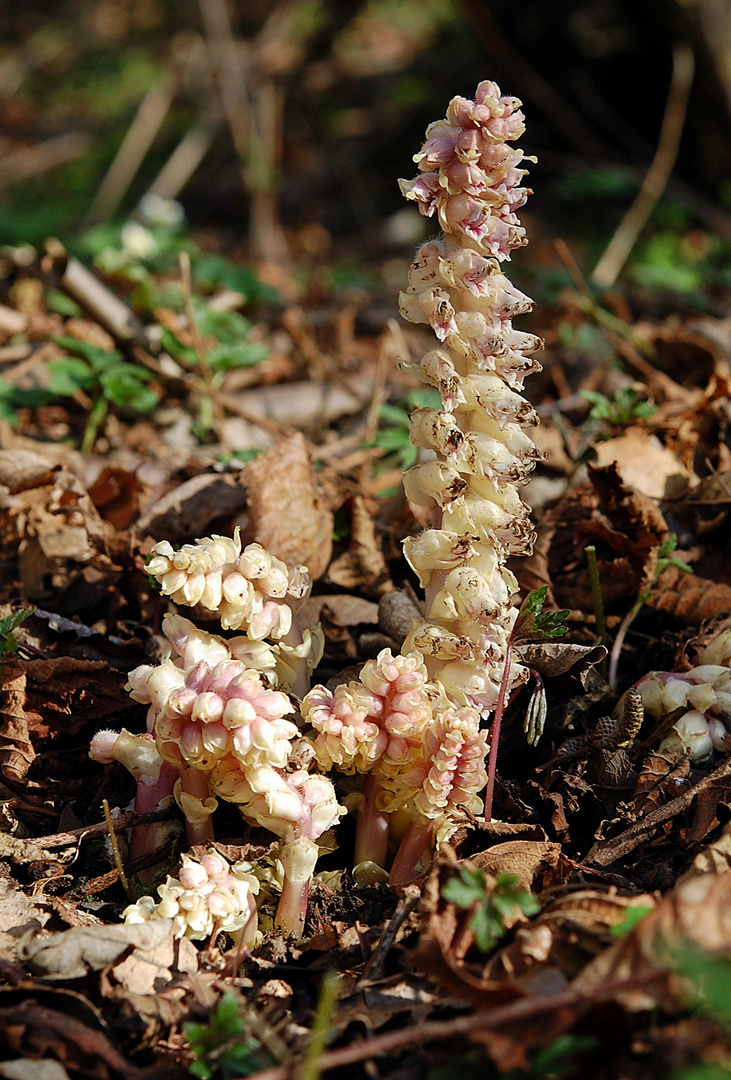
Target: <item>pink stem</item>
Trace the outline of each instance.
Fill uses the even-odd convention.
[[[180,774],[182,791],[204,802],[211,795],[207,773],[188,767],[180,770]],[[191,846],[211,843],[214,839],[213,825],[210,814],[203,823],[199,824],[186,820],[186,831],[188,842]]]
[[[280,899],[274,921],[276,926],[288,935],[294,934],[301,938],[304,928],[308,903],[311,878],[303,882],[292,882],[289,877],[285,875]]]
[[[389,824],[388,815],[377,809],[377,797],[382,789],[376,774],[369,774],[364,789],[365,803],[357,818],[354,864],[370,861],[382,868],[386,866]]]
[[[512,655],[513,643],[510,637],[506,647],[504,668],[499,690],[499,694],[491,730],[489,755],[488,780],[485,801],[485,820],[489,822],[492,817],[492,809],[495,783],[497,759],[499,738],[508,685],[510,680],[510,670]]]
[[[429,821],[418,825],[411,821],[404,836],[393,863],[389,880],[390,885],[402,885],[414,879],[417,875],[417,867],[424,854],[430,849],[434,831],[434,822]]]
[[[160,766],[158,777],[156,783],[146,784],[141,778],[137,784],[134,806],[135,813],[143,813],[158,810],[163,799],[172,796],[175,782],[178,776],[177,768],[165,760]],[[132,828],[129,851],[130,861],[134,863],[162,847],[169,835],[169,827],[167,821],[144,826],[136,826]]]

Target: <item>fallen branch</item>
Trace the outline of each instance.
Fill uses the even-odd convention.
[[[32,839],[32,843],[45,849],[64,847],[84,840],[107,835],[108,829],[106,820],[92,825],[86,826],[66,832],[57,833]],[[170,809],[140,813],[136,813],[131,811],[122,813],[113,819],[113,825],[117,832],[140,825],[146,825],[176,819],[179,815],[176,809]]]
[[[580,991],[568,990],[554,995],[522,999],[492,1010],[480,1010],[468,1015],[416,1024],[400,1030],[373,1037],[351,1045],[326,1052],[320,1058],[318,1064],[320,1072],[371,1059],[401,1050],[412,1044],[438,1041],[466,1035],[478,1028],[494,1029],[508,1024],[526,1020],[544,1013],[575,1008],[583,1008],[610,1000],[627,991],[662,977],[666,972],[660,968],[651,968],[641,974],[625,979],[606,983],[602,989],[590,995]],[[290,1062],[283,1065],[272,1067],[251,1075],[248,1080],[288,1080],[295,1076],[300,1062]]]

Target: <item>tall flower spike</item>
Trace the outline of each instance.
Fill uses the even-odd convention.
[[[487,711],[496,705],[504,661],[506,637],[513,618],[509,600],[517,585],[504,565],[508,554],[529,553],[532,541],[527,510],[516,492],[539,455],[523,427],[537,423],[535,412],[520,394],[525,376],[540,367],[528,354],[541,346],[540,339],[512,328],[512,317],[530,310],[531,301],[511,284],[499,267],[513,249],[527,243],[516,212],[530,192],[522,185],[524,152],[508,145],[525,130],[519,100],[502,96],[496,84],[487,81],[479,84],[474,101],[456,97],[449,105],[446,119],[430,126],[423,148],[415,157],[422,174],[414,181],[400,181],[403,193],[427,216],[437,215],[444,232],[443,241],[430,241],[420,247],[410,271],[408,290],[401,295],[401,313],[408,321],[430,324],[440,344],[409,368],[441,394],[442,409],[417,409],[411,420],[412,438],[417,446],[436,452],[437,461],[417,466],[404,478],[410,499],[433,508],[433,528],[406,543],[406,554],[426,590],[427,611],[403,647],[423,653],[429,673],[454,701]],[[516,663],[511,682],[523,681],[526,672]]]

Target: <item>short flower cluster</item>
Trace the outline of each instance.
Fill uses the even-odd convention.
[[[485,785],[486,732],[479,730],[480,716],[475,709],[453,707],[428,680],[426,668],[419,654],[393,656],[387,648],[374,660],[366,661],[358,680],[337,686],[334,692],[320,686],[313,689],[303,702],[303,718],[315,729],[314,750],[319,764],[325,771],[334,767],[346,773],[372,773],[391,796],[378,798],[388,812],[405,807],[415,820],[439,818],[464,806],[473,811],[482,808],[477,794]]]
[[[216,797],[236,803],[245,819],[273,831],[286,845],[306,854],[308,883],[317,857],[316,839],[336,822],[345,810],[338,805],[331,779],[292,764],[299,728],[289,717],[296,711],[288,694],[265,686],[262,674],[272,670],[271,647],[244,637],[227,640],[196,628],[193,623],[177,615],[166,615],[162,627],[171,647],[171,655],[157,666],[143,665],[130,673],[128,687],[134,700],[148,705],[148,728],[160,757],[180,770],[174,794],[188,821],[190,838],[196,841],[212,837],[209,820],[216,807]],[[258,671],[231,654],[243,656],[263,669]]]
[[[227,754],[233,754],[244,766],[265,760],[282,768],[289,758],[291,740],[299,733],[296,725],[284,718],[295,710],[289,698],[284,692],[267,689],[263,684],[259,673],[232,657],[217,659],[220,647],[214,638],[208,659],[201,658],[190,667],[183,668],[170,659],[155,667],[137,668],[129,677],[132,696],[138,702],[149,704],[148,727],[155,734],[158,751],[164,759],[180,767],[190,767],[208,772]]]
[[[172,598],[175,603],[191,606],[200,605],[210,611],[217,612],[224,629],[243,629],[252,640],[260,640],[271,637],[277,640],[286,637],[292,626],[293,607],[301,603],[309,593],[312,581],[305,566],[297,566],[290,572],[282,561],[271,555],[259,544],[251,544],[242,550],[238,528],[233,539],[221,536],[202,539],[175,550],[169,542],[163,541],[155,545],[146,570],[157,581],[163,594]]]
[[[731,717],[731,631],[727,630],[720,633],[699,655],[693,667],[685,672],[650,672],[637,685],[646,712],[657,719],[680,709],[686,710],[673,725],[673,732],[660,746],[661,753],[688,752],[692,762],[707,760],[713,752],[728,753],[726,740],[730,729],[723,719]]]
[[[259,881],[237,864],[231,865],[213,848],[197,860],[187,855],[182,855],[182,866],[177,879],[170,876],[158,888],[159,902],[147,895],[124,910],[123,916],[128,923],[139,923],[159,918],[172,919],[174,936],[200,940],[209,938],[215,933],[241,934],[242,943],[247,946],[253,944],[257,923],[257,910],[254,898],[259,890]]]

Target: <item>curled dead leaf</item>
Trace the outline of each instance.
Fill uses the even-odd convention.
[[[297,433],[246,464],[243,475],[248,493],[249,511],[253,525],[253,539],[290,566],[303,564],[307,566],[314,580],[324,574],[330,560],[332,548],[333,516],[316,491],[307,444],[303,436]]]
[[[5,778],[15,782],[23,781],[36,755],[30,740],[27,715],[25,711],[26,699],[26,672],[23,664],[16,661],[6,661],[0,669],[0,774]]]

